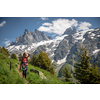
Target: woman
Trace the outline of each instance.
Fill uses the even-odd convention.
[[[25,79],[26,79],[28,67],[28,63],[27,60],[30,55],[29,53],[25,52],[24,53],[22,59],[21,57],[21,62],[23,73],[23,78],[25,75]],[[28,57],[27,55],[28,53]]]

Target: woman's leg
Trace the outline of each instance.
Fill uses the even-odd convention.
[[[23,69],[23,78],[25,75],[25,71]]]
[[[26,79],[28,67],[26,67],[25,74],[25,79]]]

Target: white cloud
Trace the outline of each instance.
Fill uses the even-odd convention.
[[[41,17],[42,20],[48,20],[50,18],[45,17]]]
[[[93,26],[88,22],[81,22],[79,25],[78,30],[88,30],[90,26]]]
[[[47,26],[51,26],[53,24],[49,23],[44,23],[41,25]]]
[[[5,43],[6,46],[10,45],[10,40],[5,38],[5,42],[2,43]]]
[[[5,23],[6,25],[6,21],[2,21],[4,22],[0,23],[0,27],[4,26]]]
[[[78,26],[78,21],[74,19],[70,20],[66,19],[60,19],[62,18],[52,21],[52,23],[43,23],[42,26],[41,26],[37,29],[40,31],[44,31],[50,33],[54,33],[60,35],[62,35],[66,29],[70,27],[75,26],[75,27]]]

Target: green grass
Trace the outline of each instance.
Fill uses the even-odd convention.
[[[25,79],[20,78],[20,77],[17,71],[16,72],[17,64],[19,64],[19,62],[13,59],[8,58],[8,57],[3,54],[0,53],[0,84],[22,84],[27,83],[23,80]],[[12,68],[10,72],[10,63],[12,60]]]
[[[19,76],[18,71],[17,73],[16,68],[19,66],[17,65],[21,63],[20,62],[15,60],[16,59],[11,59],[9,58],[5,55],[1,53],[0,54],[0,84],[26,84],[25,80]],[[69,82],[63,82],[54,75],[47,71],[39,68],[40,67],[35,67],[29,64],[28,67],[27,76],[26,80],[29,81],[29,84],[69,84]],[[41,79],[39,75],[35,73],[31,72],[30,73],[30,69],[31,69],[33,68],[40,71],[44,74],[47,79]],[[12,68],[10,72],[10,69],[10,62],[12,62]],[[22,72],[21,69],[20,72]]]
[[[27,78],[26,79],[32,84],[69,84],[69,82],[63,82],[54,75],[47,71],[39,68],[40,67],[36,67],[29,64],[28,67]],[[41,79],[38,74],[31,72],[30,73],[30,69],[32,69],[33,68],[40,71],[44,74],[47,79]]]

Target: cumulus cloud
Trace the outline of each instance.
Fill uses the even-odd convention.
[[[5,43],[6,47],[9,45],[10,45],[10,40],[6,38],[5,37],[5,42],[2,43]]]
[[[50,18],[45,17],[41,17],[42,20],[48,20]]]
[[[50,33],[54,33],[60,35],[62,35],[66,29],[70,27],[75,26],[75,27],[78,26],[78,21],[74,19],[70,20],[66,19],[60,19],[62,18],[52,21],[52,23],[43,23],[42,26],[41,26],[37,29],[40,31],[44,31]]]
[[[6,21],[2,21],[4,22],[0,23],[0,27],[4,26],[5,23],[6,25]]]
[[[93,26],[88,22],[81,22],[79,25],[78,30],[88,30],[89,28],[89,27]]]

